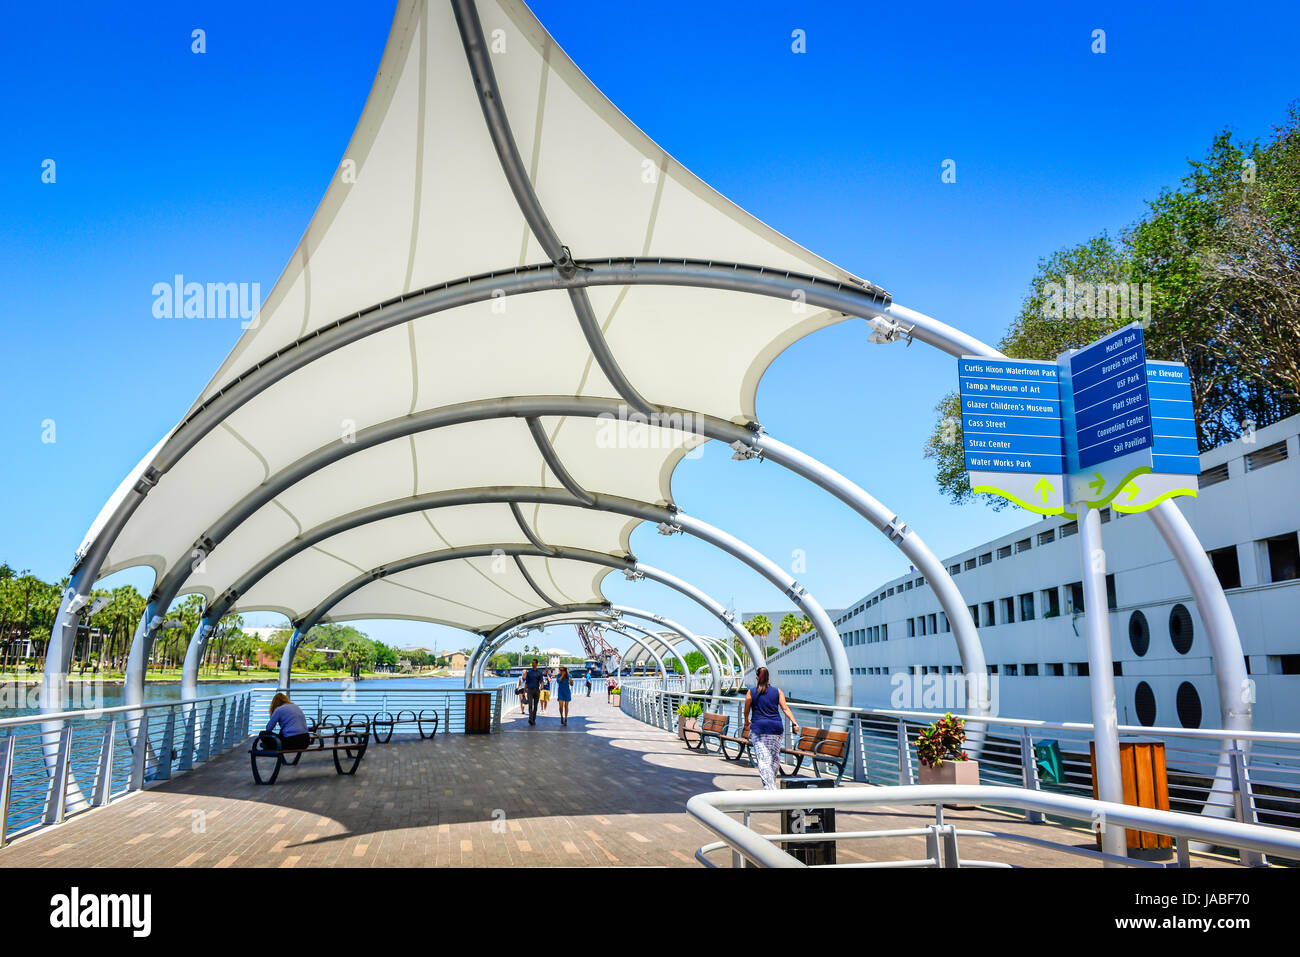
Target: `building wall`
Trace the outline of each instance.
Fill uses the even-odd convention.
[[[1241,586],[1226,589],[1255,685],[1257,728],[1294,731],[1300,724],[1300,676],[1292,674],[1300,655],[1300,580],[1272,581],[1267,540],[1300,530],[1300,416],[1257,431],[1253,442],[1237,441],[1202,455],[1202,480],[1226,463],[1228,479],[1200,488],[1198,497],[1177,500],[1208,552],[1226,548],[1236,553]],[[979,607],[978,631],[990,669],[997,668],[993,702],[1000,714],[1056,720],[1091,720],[1084,618],[1075,610],[1069,585],[1081,581],[1081,558],[1076,524],[1055,516],[944,559],[967,604]],[[1116,686],[1120,723],[1183,726],[1177,704],[1181,685],[1189,682],[1200,702],[1202,728],[1218,726],[1220,712],[1211,655],[1198,610],[1178,566],[1147,515],[1125,515],[1107,509],[1102,514],[1107,571],[1114,575],[1114,607],[1109,611],[1113,656],[1119,666]],[[932,707],[934,702],[916,701],[915,669],[933,685],[961,671],[956,646],[932,588],[914,571],[886,581],[835,617],[854,673],[854,705],[874,707]],[[830,668],[815,632],[775,654],[769,664],[787,695],[824,702],[830,698]],[[1191,646],[1177,651],[1171,637],[1171,615],[1191,622]],[[1137,698],[1144,682],[1156,699],[1154,721],[1139,722]],[[1145,618],[1150,644],[1140,656],[1129,638],[1138,611]],[[1056,591],[1060,614],[1049,618],[1046,591]],[[1022,617],[1021,595],[1031,595],[1033,618]],[[1026,676],[1026,664],[1037,668],[1038,677]],[[1011,620],[1007,620],[1004,599],[1012,601]],[[1287,457],[1276,460],[1279,442]]]

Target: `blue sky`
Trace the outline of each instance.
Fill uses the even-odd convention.
[[[1295,4],[1111,3],[904,5],[664,2],[653,5],[537,0],[532,8],[574,60],[634,122],[707,182],[793,239],[890,290],[898,301],[996,342],[1019,306],[1038,258],[1104,230],[1120,231],[1227,126],[1246,137],[1264,137],[1299,93],[1300,7]],[[63,575],[89,523],[122,477],[182,414],[239,336],[238,321],[175,322],[152,317],[150,287],[174,275],[251,277],[269,291],[337,166],[373,79],[391,18],[391,2],[306,5],[227,3],[37,6],[8,9],[0,46],[5,142],[0,157],[0,280],[6,293],[0,373],[3,507],[0,511],[0,559],[51,579]],[[774,364],[759,389],[759,416],[768,430],[842,470],[902,515],[943,556],[1028,522],[1023,513],[947,505],[921,452],[936,400],[955,382],[955,361],[923,347],[869,346],[861,323],[845,323],[796,344]],[[907,566],[882,537],[844,507],[772,465],[730,462],[729,451],[713,448],[678,468],[673,485],[681,507],[741,535],[785,565],[801,549],[808,565],[801,578],[827,607],[842,607]],[[759,578],[698,543],[641,529],[632,542],[638,557],[689,578],[740,609],[780,607],[779,596]],[[708,616],[660,586],[611,578],[606,591],[614,600],[659,610],[701,631],[717,631]],[[390,643],[461,646],[470,636],[415,623],[370,623],[367,632]],[[195,27],[207,30],[207,53],[189,52]],[[152,572],[115,575],[148,590]],[[57,161],[55,184],[40,182],[46,158]],[[940,181],[945,159],[956,161],[957,182]],[[807,53],[790,51],[795,29],[805,31]],[[1090,52],[1096,29],[1106,31],[1106,53]],[[56,442],[42,442],[45,420],[54,420]]]

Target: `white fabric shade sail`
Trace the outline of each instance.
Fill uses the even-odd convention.
[[[581,489],[653,504],[672,504],[671,474],[681,457],[705,439],[686,431],[579,416],[541,415],[541,444],[524,417],[494,417],[364,442],[367,431],[441,409],[519,396],[583,397],[623,402],[578,315],[572,288],[518,288],[511,283],[556,266],[556,238],[579,264],[597,260],[759,264],[766,274],[816,277],[888,300],[886,294],[782,237],[698,180],[637,129],[580,73],[521,2],[400,2],[376,80],[346,154],[298,248],[261,310],[184,419],[150,454],[105,509],[82,547],[84,555],[141,475],[157,468],[157,480],[111,542],[98,574],[148,564],[174,592],[195,592],[234,611],[276,610],[297,622],[348,581],[411,556],[487,543],[526,546],[533,540],[626,558],[637,518],[570,506],[530,503],[520,507],[523,524],[504,501],[407,510],[315,540],[248,581],[267,559],[331,521],[418,495],[503,486],[562,490],[566,471]],[[743,425],[755,421],[759,377],[789,343],[846,316],[790,296],[675,284],[617,282],[591,269],[593,281],[579,290],[619,371],[648,401]],[[329,619],[396,617],[435,621],[480,632],[551,604],[604,602],[599,582],[611,569],[562,558],[488,556],[443,561],[396,573],[356,589],[328,610]],[[477,90],[487,84],[508,128],[546,227],[529,220]],[[435,312],[413,304],[463,288],[476,290],[467,300],[438,301]],[[490,60],[491,77],[474,70],[475,48]],[[561,468],[549,466],[540,447],[548,439]],[[483,44],[473,41],[475,7]]]

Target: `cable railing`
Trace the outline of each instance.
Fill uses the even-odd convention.
[[[1119,726],[1120,741],[1160,742],[1164,745],[1170,810],[1300,830],[1300,734],[1287,732],[1239,731],[1133,726]],[[983,730],[977,753],[981,785],[1021,786],[1034,791],[1089,798],[1093,795],[1090,744],[1094,732],[1091,724],[958,714],[971,730]],[[789,702],[799,724],[825,729],[836,714],[849,717],[852,781],[885,786],[908,786],[919,780],[915,743],[919,731],[944,714],[937,712],[842,707]],[[641,721],[676,733],[678,704],[696,699],[708,710],[729,716],[731,733],[738,733],[743,721],[743,695],[712,699],[707,695],[659,689],[653,682],[625,681],[621,709]],[[1031,808],[1024,812],[1029,821],[1042,822],[1044,812]],[[792,746],[788,727],[782,746]]]
[[[248,735],[252,691],[243,690],[229,694],[139,705],[32,715],[0,719],[0,848],[13,838],[110,802],[156,781],[166,780],[233,748]]]
[[[687,801],[687,811],[722,840],[703,845],[694,856],[707,867],[720,866],[709,855],[730,848],[733,868],[749,863],[761,867],[949,868],[954,867],[1010,868],[1012,863],[960,857],[960,838],[972,838],[1010,843],[1087,858],[1113,866],[1160,868],[1172,865],[1157,861],[1109,854],[1080,845],[1073,837],[1062,843],[1024,833],[950,824],[944,822],[943,805],[954,803],[1014,808],[1028,815],[1048,816],[1103,828],[1126,828],[1170,836],[1175,867],[1189,867],[1193,850],[1200,844],[1236,849],[1240,854],[1300,860],[1300,834],[1292,830],[1115,803],[1018,787],[979,785],[933,785],[794,791],[725,791],[695,795]],[[933,808],[934,823],[918,827],[829,832],[794,831],[772,834],[755,832],[749,825],[752,813],[766,811],[802,812],[811,803],[841,811],[860,811],[883,806]],[[910,837],[924,837],[924,856],[904,860],[810,865],[787,852],[791,845]],[[730,814],[744,815],[739,822]]]

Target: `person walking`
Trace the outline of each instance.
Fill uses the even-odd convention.
[[[540,707],[543,714],[548,710],[548,706],[551,694],[551,687],[552,681],[550,671],[546,670],[543,674],[540,696]]]
[[[586,673],[586,696],[591,696],[593,679],[593,673],[591,669],[588,669]]]
[[[567,722],[572,694],[570,677],[567,667],[561,666],[556,684],[556,697],[562,726],[567,725]]]
[[[526,687],[528,704],[529,725],[535,725],[537,711],[543,679],[543,673],[538,667],[538,659],[533,659],[529,670],[524,674],[523,679]]]
[[[751,749],[756,761],[763,790],[776,790],[776,777],[778,773],[781,739],[784,728],[781,717],[781,711],[788,717],[793,735],[798,735],[800,728],[781,691],[770,684],[769,672],[766,667],[759,667],[756,674],[756,687],[747,691],[744,706],[742,737],[748,735]]]
[[[527,688],[525,682],[524,674],[521,673],[516,684],[516,694],[518,695],[521,715],[526,713],[527,707]]]

